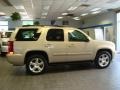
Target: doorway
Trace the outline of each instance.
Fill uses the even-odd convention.
[[[120,12],[118,13],[117,14],[117,38],[116,43],[117,45],[116,44],[117,48],[116,48],[119,53],[120,51]]]

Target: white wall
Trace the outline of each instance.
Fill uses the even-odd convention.
[[[119,53],[120,51],[120,13],[117,13],[117,49]]]
[[[117,36],[116,38],[117,30],[116,26],[117,24],[116,17],[116,13],[114,12],[106,12],[101,14],[100,14],[89,17],[82,20],[81,19],[82,22],[81,21],[81,26],[82,28],[94,26],[108,24],[112,24],[113,32],[113,36],[111,37],[115,40],[113,40],[116,44],[116,40]],[[83,21],[85,23],[82,23]]]
[[[114,26],[116,23],[116,13],[114,12],[108,12],[104,13],[96,15],[83,19],[84,23],[85,24],[81,24],[82,27],[86,27],[98,25],[108,24],[112,23]]]

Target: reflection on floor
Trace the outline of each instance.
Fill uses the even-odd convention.
[[[16,67],[11,65],[7,62],[5,57],[0,57],[0,90],[119,90],[120,88],[120,54],[117,54],[115,58],[112,63],[108,68],[104,69],[97,69],[91,64],[87,63],[81,64],[82,63],[70,65],[60,65],[58,64],[54,66],[50,66],[47,73],[40,75],[34,76],[28,75],[25,73],[25,69],[23,65],[23,67]]]

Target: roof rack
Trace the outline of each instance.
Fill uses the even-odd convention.
[[[21,27],[26,27],[35,26],[39,26],[44,27],[42,26],[47,26],[60,27],[65,27],[69,25],[24,25]]]

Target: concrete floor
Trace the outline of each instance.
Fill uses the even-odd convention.
[[[5,57],[0,57],[0,90],[120,90],[120,54],[117,54],[114,60],[108,68],[104,69],[97,69],[92,66],[94,65],[89,64],[85,63],[87,64],[68,65],[58,65],[49,67],[48,72],[42,75],[33,76],[29,75],[26,74],[25,71],[24,67],[17,67],[13,66],[7,62]]]

